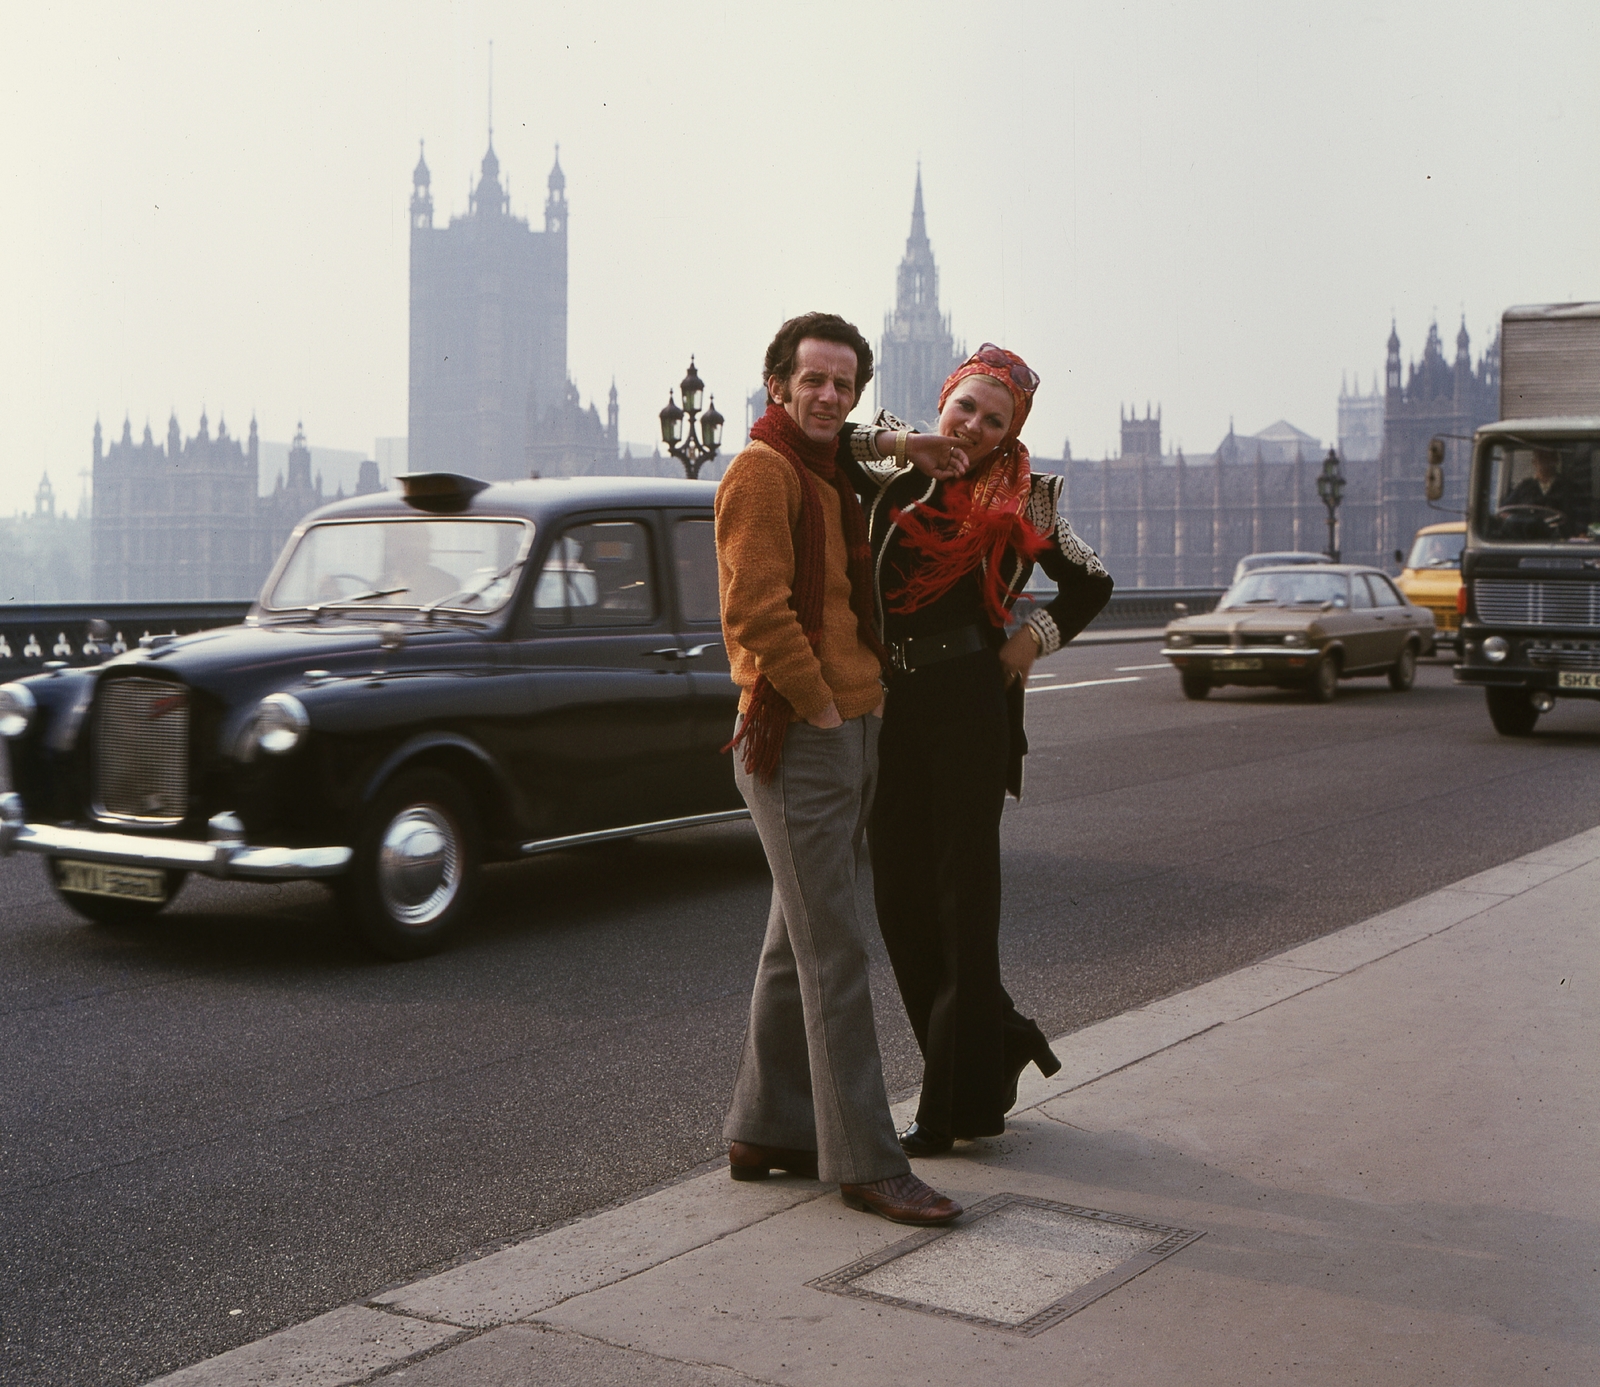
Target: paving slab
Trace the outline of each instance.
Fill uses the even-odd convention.
[[[372,1302],[395,1310],[461,1326],[486,1327],[514,1322],[558,1302],[629,1277],[809,1199],[821,1197],[825,1187],[810,1181],[774,1180],[747,1185],[748,1197],[737,1201],[727,1199],[727,1176],[720,1170],[715,1178],[700,1177],[377,1297]]]
[[[386,1375],[381,1381],[415,1387],[566,1387],[705,1387],[745,1387],[755,1380],[729,1370],[678,1361],[539,1326],[511,1325],[471,1338],[447,1354],[430,1357]]]
[[[463,1336],[460,1327],[436,1324],[357,1306],[347,1306],[159,1379],[163,1387],[218,1387],[243,1383],[300,1387],[335,1387],[368,1379],[372,1374]]]

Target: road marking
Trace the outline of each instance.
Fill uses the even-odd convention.
[[[1042,685],[1024,690],[1029,694],[1046,691],[1054,691],[1104,685],[1119,684],[1131,682],[1141,682],[1140,676],[1127,676],[1120,678],[1113,678],[1081,681],[1063,684]]]
[[[1168,662],[1164,661],[1159,663],[1125,667],[1116,667],[1116,672],[1120,673],[1128,671],[1139,670],[1164,669],[1171,667]]]

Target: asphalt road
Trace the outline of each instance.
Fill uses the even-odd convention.
[[[621,1199],[714,1158],[766,910],[767,875],[753,830],[736,825],[539,859],[492,872],[483,923],[445,955],[413,964],[377,963],[344,942],[321,889],[192,883],[157,926],[116,931],[81,923],[56,901],[36,860],[0,864],[0,1382],[133,1384],[482,1249]],[[1397,696],[1380,680],[1345,686],[1330,707],[1280,693],[1232,690],[1189,704],[1148,644],[1073,649],[1040,666],[1055,674],[1029,696],[1028,798],[1006,811],[1005,977],[1020,1006],[1054,1035],[1229,970],[1600,822],[1600,705],[1561,703],[1530,742],[1496,737],[1477,693],[1451,687],[1446,666],[1424,664],[1415,691]],[[878,1010],[891,1088],[908,1093],[918,1077],[915,1049],[879,953]]]

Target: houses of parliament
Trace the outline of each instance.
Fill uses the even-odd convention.
[[[408,468],[453,470],[489,479],[661,471],[671,460],[619,456],[617,392],[611,387],[604,420],[592,400],[586,407],[567,369],[569,207],[558,147],[549,172],[540,226],[514,212],[490,132],[466,211],[437,225],[425,150],[413,168],[409,224]],[[237,438],[219,417],[214,434],[204,411],[187,438],[174,414],[159,442],[147,426],[136,440],[128,420],[110,443],[93,427],[90,597],[97,600],[236,599],[253,597],[294,524],[327,500],[303,431],[297,430],[284,473],[263,490],[257,422]],[[1034,451],[1035,467],[1065,474],[1068,515],[1123,587],[1209,585],[1225,582],[1240,555],[1264,549],[1321,549],[1326,537],[1315,482],[1325,444],[1282,420],[1251,436],[1229,431],[1208,454],[1164,451],[1160,410],[1122,411],[1120,452],[1095,461]],[[1381,563],[1434,516],[1421,496],[1427,439],[1437,433],[1464,435],[1493,418],[1498,401],[1498,342],[1473,361],[1464,322],[1449,361],[1435,323],[1407,374],[1393,325],[1387,343],[1383,390],[1340,392],[1338,445],[1348,482],[1341,520],[1343,554],[1352,561]],[[941,383],[966,353],[943,310],[919,167],[912,195],[910,226],[879,344],[875,404],[923,427],[933,426]],[[1454,442],[1448,474],[1457,493],[1464,483],[1466,443]],[[362,463],[356,492],[381,486],[376,462]]]

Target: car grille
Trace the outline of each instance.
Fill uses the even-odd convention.
[[[1486,623],[1515,626],[1550,626],[1600,629],[1600,584],[1480,579],[1473,584],[1474,601],[1479,618]]]
[[[1589,642],[1536,642],[1529,643],[1527,650],[1530,661],[1537,665],[1576,670],[1600,670],[1600,644]]]
[[[103,682],[97,700],[94,771],[96,810],[99,815],[156,824],[176,824],[183,819],[187,810],[190,713],[188,691],[176,683],[139,677],[127,677]]]

